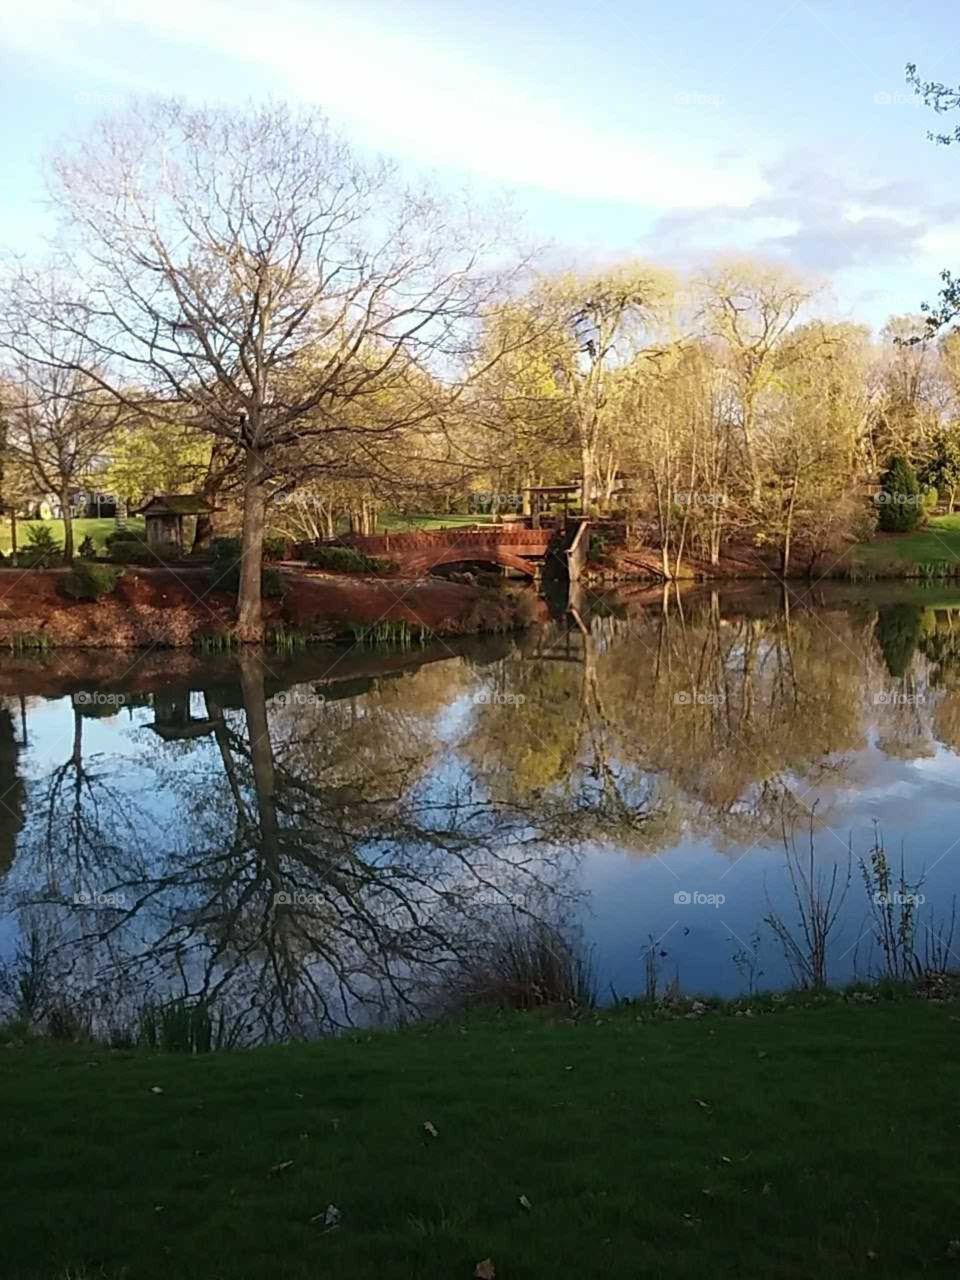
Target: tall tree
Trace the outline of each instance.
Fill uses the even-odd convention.
[[[360,161],[316,113],[273,104],[248,110],[194,109],[176,101],[147,104],[105,121],[82,144],[60,155],[53,166],[53,191],[63,218],[62,252],[66,264],[90,285],[91,301],[45,312],[50,329],[74,332],[81,320],[95,341],[100,384],[126,403],[175,399],[183,425],[224,441],[243,457],[243,525],[237,631],[243,640],[260,639],[262,546],[268,503],[286,484],[305,442],[322,435],[331,447],[361,438],[369,451],[434,410],[411,397],[383,399],[379,394],[415,369],[438,369],[449,381],[469,351],[473,319],[496,292],[496,281],[480,268],[492,238],[467,212],[459,215],[428,191],[404,188],[388,166]],[[308,460],[298,473],[306,479],[318,464]]]
[[[815,296],[815,288],[785,268],[740,260],[722,262],[701,273],[693,282],[700,299],[699,319],[705,333],[720,343],[735,386],[741,453],[753,503],[761,498],[761,478],[757,451],[763,397],[777,377],[781,348],[803,307]]]
[[[0,343],[11,348],[15,356],[6,398],[7,450],[31,479],[37,492],[57,495],[64,524],[64,554],[68,562],[74,558],[73,496],[105,462],[108,448],[126,412],[124,405],[105,390],[94,356],[94,347],[80,322],[74,322],[71,330],[50,330],[42,316],[62,299],[57,279],[48,277],[40,288],[13,289],[9,292]]]

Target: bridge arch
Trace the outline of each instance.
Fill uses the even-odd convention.
[[[498,565],[512,569],[530,578],[537,577],[538,566],[530,560],[495,544],[486,547],[468,546],[455,546],[424,549],[413,555],[394,554],[394,558],[403,572],[422,573],[445,564],[455,564]]]

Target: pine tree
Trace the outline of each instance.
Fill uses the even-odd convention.
[[[900,455],[896,455],[891,458],[887,469],[881,478],[881,492],[877,497],[879,529],[886,532],[910,532],[923,523],[925,516],[920,485],[915,471],[907,459]]]

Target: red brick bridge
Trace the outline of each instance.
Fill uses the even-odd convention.
[[[453,528],[429,532],[390,533],[373,536],[347,535],[337,540],[340,544],[352,547],[368,555],[387,559],[396,563],[401,574],[415,577],[443,564],[468,563],[505,566],[529,577],[536,577],[549,551],[559,546],[557,529],[531,529],[518,523],[472,528]]]

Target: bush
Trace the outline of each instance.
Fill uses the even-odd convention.
[[[160,567],[163,562],[177,561],[183,558],[183,551],[176,543],[161,543],[150,545],[139,541],[115,541],[110,548],[110,559],[115,563],[127,563],[150,567]]]
[[[306,550],[306,560],[312,565],[335,572],[354,573],[388,573],[395,572],[397,566],[391,561],[369,556],[353,548],[344,546],[315,546]]]
[[[284,537],[271,535],[264,538],[263,545],[263,551],[264,559],[268,561],[281,560],[285,558],[287,549],[287,541]]]
[[[124,543],[133,542],[145,544],[146,540],[145,532],[132,529],[118,528],[109,534],[104,540],[106,548],[112,548],[114,544],[122,542]]]
[[[63,547],[58,543],[50,529],[44,525],[27,525],[27,540],[29,545],[17,555],[17,567],[38,568],[47,568],[61,560],[63,556]]]
[[[83,539],[79,545],[78,552],[81,558],[85,560],[91,560],[95,558],[96,554],[96,546],[91,536],[87,535]]]
[[[228,560],[239,561],[241,554],[242,543],[240,536],[220,536],[213,539],[210,544],[210,550],[215,560]]]
[[[78,600],[95,600],[114,591],[121,574],[120,570],[110,565],[92,563],[88,561],[81,561],[75,565],[62,583],[63,591],[72,598]]]
[[[239,564],[229,564],[221,560],[215,562],[211,571],[209,581],[209,589],[237,594],[239,588],[240,568]],[[283,577],[277,569],[263,568],[261,580],[261,589],[264,598],[275,598],[281,596],[284,591]]]
[[[213,539],[210,544],[211,552],[216,560],[228,560],[239,561],[242,553],[242,540],[240,536],[221,536]],[[263,558],[268,561],[283,559],[286,553],[287,541],[284,537],[277,535],[268,535],[263,538]]]
[[[127,563],[140,564],[157,563],[154,554],[141,540],[123,539],[113,540],[109,547],[109,557],[115,563]]]
[[[889,465],[881,478],[881,490],[876,499],[878,510],[878,527],[885,532],[910,532],[919,527],[925,520],[923,498],[916,472],[904,456],[897,455],[891,458]]]

